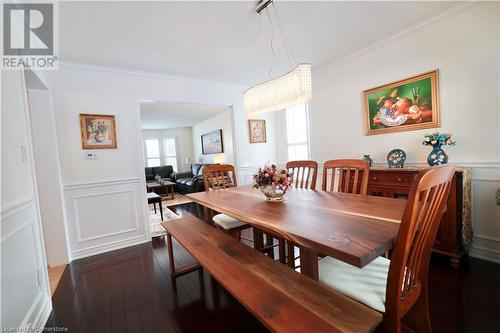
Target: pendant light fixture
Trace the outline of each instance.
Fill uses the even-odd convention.
[[[270,77],[268,81],[262,83],[250,88],[244,92],[243,98],[244,102],[244,107],[248,115],[253,115],[281,110],[309,101],[312,96],[311,73],[311,65],[303,63],[298,64],[293,53],[278,15],[276,9],[273,4],[275,12],[276,20],[279,28],[286,53],[289,61],[290,71],[285,74],[273,79]],[[262,0],[257,4],[256,11],[259,16],[263,10],[265,10],[269,20],[271,28],[271,48],[274,61],[274,50],[272,44],[273,34],[273,27],[271,17],[268,9],[274,0]],[[295,68],[293,67],[289,52],[295,62]],[[272,69],[272,66],[269,72],[269,77]]]

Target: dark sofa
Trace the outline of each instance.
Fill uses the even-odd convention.
[[[191,171],[179,173],[173,173],[172,176],[177,185],[177,191],[182,194],[198,192],[204,191],[203,176],[202,172],[203,172],[204,167],[216,164],[193,164],[191,170]]]

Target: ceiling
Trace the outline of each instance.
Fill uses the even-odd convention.
[[[254,10],[256,1],[218,2],[90,2],[59,2],[60,57],[61,61],[100,65],[135,70],[246,84],[254,84],[267,78],[267,73],[273,62],[270,45],[271,32],[266,12],[260,19]],[[438,15],[461,3],[452,1],[436,2],[338,2],[282,1],[276,0],[275,6],[283,24],[295,55],[299,62],[310,62],[315,69],[333,62]],[[285,54],[279,31],[274,23],[274,38],[275,60],[271,75],[276,76],[287,71],[290,66]],[[259,66],[256,70],[256,45],[260,45]],[[257,39],[259,21],[261,34]],[[275,11],[271,9],[270,14],[273,20]]]
[[[141,118],[141,129],[164,129],[182,127],[191,127],[201,122],[224,112],[230,111],[233,109],[229,106],[213,105],[160,101],[140,102]]]

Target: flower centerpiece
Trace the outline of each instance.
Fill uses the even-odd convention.
[[[284,196],[287,190],[292,184],[293,180],[292,175],[286,168],[280,169],[275,165],[271,164],[258,169],[256,173],[253,176],[253,188],[259,188],[263,192],[266,197],[266,200],[272,202],[278,202],[284,200]]]
[[[426,146],[431,146],[434,148],[429,155],[427,161],[430,166],[433,166],[442,164],[446,164],[448,161],[448,156],[441,147],[444,145],[450,145],[452,146],[456,144],[456,142],[452,140],[452,135],[449,133],[442,133],[437,132],[430,134],[425,134],[422,144]]]
[[[88,132],[92,134],[95,141],[100,143],[104,141],[105,139],[105,134],[108,130],[105,122],[101,120],[97,119],[93,120],[91,125],[88,126]]]

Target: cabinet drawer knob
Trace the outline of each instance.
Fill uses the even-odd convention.
[[[402,179],[400,178],[397,179],[398,182],[402,182]]]
[[[373,176],[373,180],[375,180],[376,182],[377,178],[376,176],[375,176]]]

